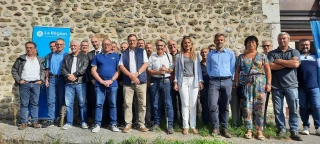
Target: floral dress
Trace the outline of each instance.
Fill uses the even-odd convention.
[[[250,68],[252,63],[252,59],[247,57],[243,55],[241,55],[237,58],[236,65],[240,67],[240,71],[239,84],[241,85],[245,85],[246,89],[245,94],[246,98],[245,99],[241,99],[240,103],[243,113],[246,128],[250,130],[253,129],[253,120],[257,130],[262,130],[264,125],[264,114],[266,98],[266,92],[265,88],[266,84],[266,79],[265,72],[264,68],[265,64],[269,64],[269,62],[266,55],[262,53],[257,53],[257,54],[254,60],[251,71],[250,70]]]

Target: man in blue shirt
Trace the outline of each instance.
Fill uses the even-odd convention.
[[[314,121],[315,131],[317,135],[320,135],[320,95],[318,81],[318,68],[317,57],[314,53],[310,53],[310,41],[306,39],[302,39],[299,43],[299,50],[301,55],[300,56],[301,63],[297,70],[298,86],[299,84],[298,91],[300,114],[300,116],[303,123],[304,128],[303,129],[302,134],[307,135],[309,135],[310,131],[309,130],[310,125],[309,120],[309,105],[312,110],[311,111],[312,116]]]
[[[101,124],[102,118],[103,107],[105,99],[106,97],[108,102],[110,114],[110,120],[111,130],[118,133],[119,129],[117,127],[117,106],[116,108],[117,94],[118,84],[117,79],[119,75],[120,72],[118,68],[119,56],[118,54],[113,52],[112,50],[111,41],[108,39],[104,39],[102,42],[103,53],[100,53],[95,56],[92,62],[92,68],[91,72],[93,76],[96,81],[95,83],[96,99],[97,99],[95,115],[95,126],[92,130],[93,133],[99,132]]]
[[[222,33],[217,33],[214,38],[214,42],[216,45],[216,50],[209,52],[206,62],[207,64],[207,72],[210,77],[209,86],[209,95],[208,99],[209,105],[210,115],[213,126],[213,130],[212,135],[214,136],[219,134],[219,121],[222,126],[222,135],[228,138],[231,138],[231,134],[228,131],[229,106],[231,98],[232,84],[232,77],[234,73],[235,67],[235,56],[233,51],[226,48],[224,48],[225,37]]]
[[[56,117],[58,121],[61,113],[61,109],[64,104],[65,96],[64,98],[65,92],[65,85],[64,78],[61,74],[61,69],[62,63],[64,56],[68,54],[64,52],[65,43],[63,39],[60,38],[56,40],[56,51],[48,56],[46,67],[49,73],[49,75],[50,76],[46,77],[46,81],[50,82],[45,85],[48,87],[47,104],[48,102],[48,122],[44,123],[44,127],[53,126],[53,121],[54,121]]]

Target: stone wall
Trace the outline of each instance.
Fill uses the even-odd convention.
[[[263,21],[268,17],[263,14],[262,4],[269,0],[237,0],[0,0],[0,62],[0,118],[11,118],[13,113],[13,107],[19,107],[17,90],[10,72],[12,64],[17,57],[25,52],[24,47],[24,43],[31,39],[33,26],[38,25],[42,26],[71,27],[71,39],[87,39],[95,35],[101,38],[108,38],[119,43],[126,41],[127,34],[134,33],[148,42],[154,43],[156,39],[163,39],[167,40],[172,39],[177,40],[179,45],[183,36],[188,35],[193,38],[194,45],[198,50],[207,46],[213,43],[213,35],[219,32],[227,35],[226,42],[226,46],[235,50],[240,50],[244,48],[243,43],[245,38],[250,35],[255,35],[262,39],[269,39],[272,34],[272,29],[271,25]]]

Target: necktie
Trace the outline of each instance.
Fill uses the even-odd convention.
[[[96,51],[95,54],[96,55],[100,52],[98,51]]]

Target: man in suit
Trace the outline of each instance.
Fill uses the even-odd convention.
[[[88,122],[89,124],[93,124],[94,120],[94,114],[96,102],[95,90],[94,86],[95,80],[92,75],[91,72],[92,65],[91,67],[91,65],[92,61],[97,54],[101,52],[101,50],[99,38],[94,36],[94,37],[91,38],[91,43],[94,49],[87,54],[89,58],[89,65],[86,72],[88,77],[89,83],[87,83],[87,96],[86,94],[87,102],[87,112]]]

